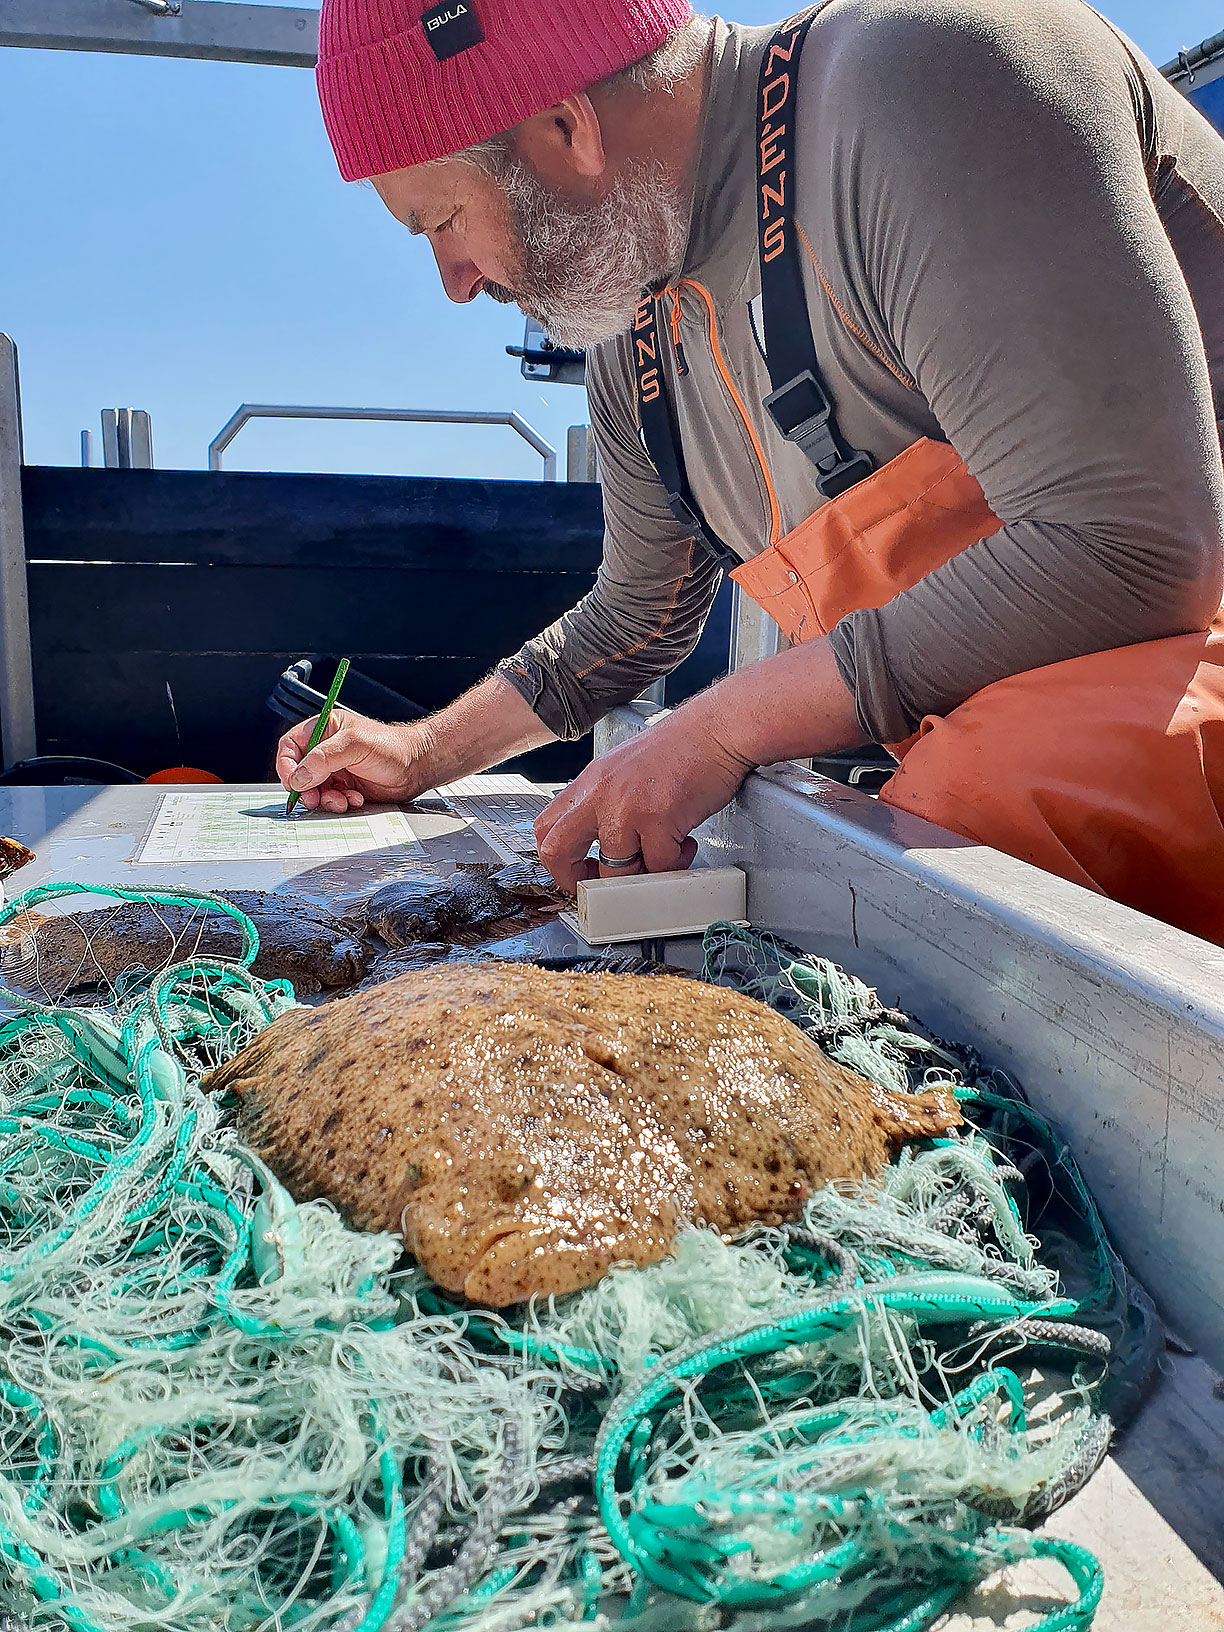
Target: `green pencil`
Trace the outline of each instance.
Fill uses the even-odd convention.
[[[307,753],[312,752],[322,739],[333,710],[343,681],[350,665],[350,659],[344,658],[339,663],[331,687],[317,721],[309,742]],[[290,816],[300,797],[299,791],[291,791],[286,804],[286,817]]]

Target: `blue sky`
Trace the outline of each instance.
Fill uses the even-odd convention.
[[[521,339],[520,315],[483,299],[463,309],[445,301],[427,247],[410,240],[370,191],[340,182],[319,122],[311,75],[299,70],[0,49],[0,243],[0,327],[16,338],[22,361],[27,460],[38,463],[77,463],[81,428],[97,428],[100,408],[132,405],[152,412],[158,465],[201,469],[209,440],[241,401],[517,410],[563,451],[566,426],[586,418],[582,392],[527,384],[502,348]],[[508,430],[296,424],[248,427],[227,455],[227,468],[374,471],[535,478],[540,460]],[[1102,9],[1158,62],[1224,28],[1224,0],[1105,0]],[[745,22],[766,23],[785,9],[777,0],[730,0],[726,14]]]

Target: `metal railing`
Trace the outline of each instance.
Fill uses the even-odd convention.
[[[300,419],[484,425],[509,427],[524,439],[543,458],[543,481],[557,481],[557,452],[524,420],[514,412],[328,407],[314,406],[243,404],[208,445],[209,470],[222,471],[222,454],[247,423],[255,419]]]

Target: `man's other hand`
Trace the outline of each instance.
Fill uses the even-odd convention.
[[[701,714],[689,704],[593,763],[541,813],[534,825],[541,860],[563,889],[574,892],[579,880],[590,876],[623,877],[633,873],[681,870],[690,866],[697,849],[691,830],[730,801],[751,766],[733,754],[704,725]],[[620,867],[599,866],[586,855],[595,841],[604,856],[628,863]]]
[[[864,740],[853,697],[839,674],[828,638],[824,636],[736,671],[591,765],[542,812],[534,825],[541,859],[560,885],[570,891],[597,870],[587,853],[595,841],[604,856],[627,864],[620,868],[598,867],[602,877],[688,868],[696,853],[692,830],[729,803],[752,768],[856,745]]]

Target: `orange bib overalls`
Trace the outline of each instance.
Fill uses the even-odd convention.
[[[889,745],[902,763],[879,795],[886,802],[1219,943],[1224,937],[1224,617],[1208,630],[1073,658],[989,684],[943,718],[928,717],[907,742]],[[812,459],[826,503],[777,543],[731,570],[732,579],[774,619],[792,644],[825,634],[849,611],[878,607],[1001,526],[975,480],[951,446],[923,438],[881,469],[842,441],[816,364],[790,213],[786,138],[793,105],[794,73],[810,18],[779,31],[766,54],[759,101],[762,297],[769,357],[775,389],[765,401],[781,430]],[[637,318],[638,398],[643,437],[677,514],[709,549],[731,556],[704,524],[688,487],[659,372],[649,365],[659,346],[655,303],[644,301]]]

